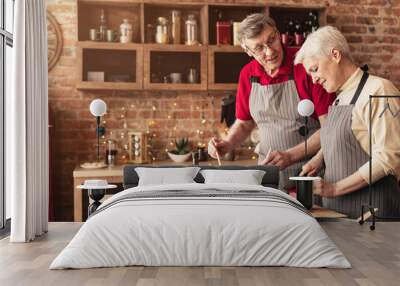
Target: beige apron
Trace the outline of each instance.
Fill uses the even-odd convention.
[[[327,118],[321,129],[321,146],[323,153],[326,168],[324,178],[327,182],[334,183],[354,173],[369,160],[369,155],[364,151],[355,137],[351,129],[352,111],[355,104],[368,77],[368,73],[364,72],[363,78],[360,83],[350,105],[335,105],[330,107]],[[379,208],[378,216],[400,216],[400,192],[397,180],[392,176],[387,176],[372,185],[372,206]],[[323,198],[322,201],[323,206],[337,211],[346,214],[351,218],[358,218],[361,214],[361,206],[369,204],[369,196],[368,187],[362,189],[349,194],[333,198]]]
[[[304,144],[304,137],[300,135],[299,129],[303,124],[304,120],[298,113],[297,106],[300,101],[292,72],[287,82],[265,85],[260,85],[258,76],[250,79],[252,84],[249,102],[251,115],[258,127],[260,135],[259,152],[259,164],[264,160],[269,149],[274,150],[286,150],[303,142]],[[287,190],[295,186],[293,182],[289,180],[289,176],[297,176],[306,160],[288,167],[284,170],[280,171],[279,189],[283,189]],[[319,122],[311,117],[308,124],[309,136],[319,129]]]

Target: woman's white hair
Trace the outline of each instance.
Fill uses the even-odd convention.
[[[352,59],[349,46],[345,38],[341,32],[337,28],[330,26],[324,26],[309,35],[299,51],[297,52],[294,63],[297,64],[302,64],[306,58],[313,58],[330,57],[332,54],[332,49],[336,49],[345,57],[352,61]]]

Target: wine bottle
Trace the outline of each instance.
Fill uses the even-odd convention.
[[[100,24],[99,31],[99,35],[100,41],[104,41],[106,40],[107,26],[106,20],[105,13],[104,9],[101,9]]]
[[[319,27],[318,19],[317,15],[314,14],[316,13],[310,12],[309,15],[309,19],[311,28],[311,32],[312,32],[316,31]]]
[[[295,40],[295,45],[297,46],[301,46],[304,40],[303,31],[300,22],[297,22],[296,20],[295,26],[295,30],[294,34]]]

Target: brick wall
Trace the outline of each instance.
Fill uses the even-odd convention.
[[[104,118],[108,138],[112,136],[117,140],[120,147],[127,143],[126,131],[130,130],[147,131],[155,135],[155,158],[160,159],[165,158],[165,150],[173,137],[180,136],[188,136],[194,144],[205,142],[212,134],[225,128],[219,122],[221,99],[228,93],[220,92],[150,92],[146,91],[134,92],[82,92],[75,89],[76,77],[76,21],[76,0],[47,0],[48,8],[60,23],[64,38],[64,48],[60,59],[55,67],[49,74],[49,104],[54,113],[55,122],[55,196],[56,220],[73,220],[73,196],[72,171],[79,163],[94,159],[96,142],[95,133],[95,121],[87,109],[92,99],[101,98],[108,103],[108,113]],[[400,1],[392,0],[330,0],[325,2],[327,6],[327,23],[338,27],[346,36],[351,46],[355,60],[360,64],[368,63],[372,73],[390,79],[400,89]],[[321,1],[307,0],[289,0],[285,1],[267,1],[272,4],[290,4],[301,5],[320,4]],[[243,147],[242,156],[250,156],[248,149]],[[241,2],[232,0],[223,2]],[[202,122],[202,118],[207,120]]]

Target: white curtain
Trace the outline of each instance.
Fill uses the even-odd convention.
[[[48,231],[48,104],[47,37],[46,10],[44,0],[19,0],[15,2],[14,35],[14,53],[13,92],[10,97],[6,98],[6,179],[6,187],[11,189],[11,231],[10,242],[28,242]]]

